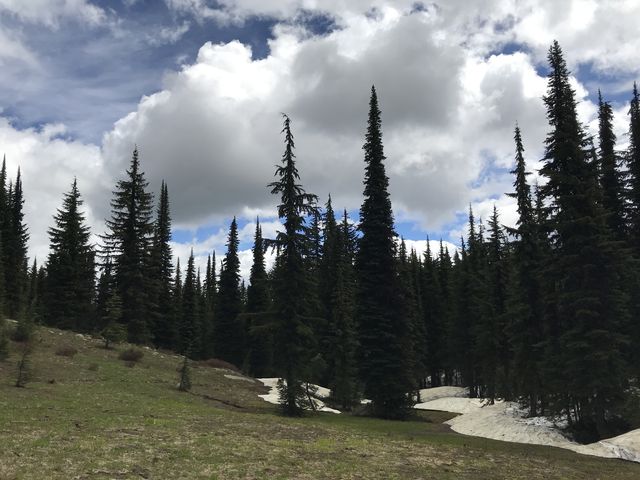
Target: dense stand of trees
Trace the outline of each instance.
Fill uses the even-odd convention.
[[[591,138],[578,120],[575,96],[561,48],[555,41],[549,51],[548,91],[544,98],[549,126],[539,184],[530,184],[521,129],[515,128],[513,191],[518,216],[515,226],[504,228],[497,208],[483,223],[469,207],[468,229],[457,250],[451,252],[442,244],[419,255],[396,236],[386,173],[381,114],[375,87],[371,92],[364,149],[364,197],[356,227],[345,212],[337,217],[330,196],[322,209],[316,196],[305,192],[297,170],[291,119],[284,115],[284,152],[270,190],[278,199],[278,212],[283,228],[274,239],[264,238],[257,220],[248,288],[240,277],[238,223],[233,219],[219,273],[214,252],[202,276],[191,253],[184,274],[172,255],[169,189],[162,181],[157,210],[136,151],[113,196],[106,232],[99,245],[92,245],[76,180],[64,198],[49,233],[52,248],[45,266],[28,268],[21,174],[9,182],[4,161],[0,173],[0,304],[6,316],[30,319],[63,328],[109,335],[123,329],[130,341],[174,350],[194,359],[218,357],[256,376],[279,376],[283,412],[299,415],[309,395],[307,380],[329,385],[334,402],[343,409],[355,408],[363,397],[370,398],[369,413],[386,418],[406,417],[421,387],[459,384],[468,387],[470,396],[520,401],[534,415],[565,415],[575,432],[588,441],[628,427],[629,393],[640,377],[640,173],[640,97],[634,84],[629,111],[629,148],[624,152],[616,148],[611,105],[599,95],[598,138]],[[268,270],[265,255],[270,248],[276,254],[274,266]],[[0,357],[7,339],[0,334]]]

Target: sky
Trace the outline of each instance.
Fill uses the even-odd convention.
[[[272,237],[280,226],[275,213],[276,200],[267,189],[283,151],[281,112],[290,114],[302,184],[324,202],[330,194],[336,211],[346,210],[355,219],[362,200],[363,145],[370,89],[375,84],[381,106],[387,171],[398,233],[415,249],[424,250],[427,238],[444,241],[454,249],[464,231],[469,204],[477,217],[487,219],[496,204],[504,224],[512,225],[517,216],[512,198],[513,132],[516,121],[522,131],[528,165],[535,179],[548,127],[542,100],[546,87],[546,53],[554,38],[560,42],[573,75],[581,121],[594,134],[598,90],[613,104],[619,149],[626,147],[628,101],[634,81],[640,77],[638,21],[640,0],[476,0],[438,0],[429,2],[370,0],[0,0],[0,154],[5,154],[11,176],[22,169],[31,258],[45,261],[48,250],[47,230],[64,194],[76,176],[89,223],[95,236],[103,233],[114,185],[124,174],[136,144],[151,190],[158,192],[163,178],[168,184],[172,210],[174,254],[184,262],[192,247],[199,266],[214,249],[221,259],[231,218],[237,216],[240,226],[242,274],[248,277],[255,218],[259,215],[265,237]]]

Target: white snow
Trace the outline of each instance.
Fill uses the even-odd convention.
[[[317,386],[319,385],[309,384],[310,387],[315,387],[317,391],[316,395],[312,399],[313,402],[317,411],[339,414],[341,413],[340,411],[326,406],[324,402],[319,398],[327,398],[330,394],[330,390],[325,387]],[[279,404],[279,397],[277,388],[277,384],[280,378],[259,378],[258,380],[270,389],[269,393],[258,395],[259,397],[272,404]]]
[[[462,434],[498,440],[520,443],[544,445],[568,449],[578,453],[603,457],[616,458],[640,462],[640,429],[631,431],[622,435],[587,445],[581,445],[565,437],[559,429],[566,425],[560,420],[556,420],[545,417],[535,417],[527,418],[524,411],[516,403],[498,401],[491,405],[484,399],[462,398],[466,393],[465,389],[454,387],[440,387],[421,390],[421,399],[426,400],[414,406],[418,409],[446,411],[461,414],[445,422],[455,431]],[[453,396],[442,396],[450,392]]]

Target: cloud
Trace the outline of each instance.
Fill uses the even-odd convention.
[[[234,215],[252,221],[258,213],[274,230],[276,200],[267,189],[283,150],[280,112],[291,114],[301,181],[308,191],[319,195],[323,204],[330,192],[335,210],[357,210],[362,200],[363,150],[370,84],[376,84],[381,104],[387,169],[396,220],[414,224],[412,236],[423,239],[428,231],[450,232],[448,240],[456,242],[469,203],[485,219],[496,202],[504,223],[514,222],[514,202],[503,194],[512,190],[513,130],[516,120],[521,126],[530,170],[538,166],[548,128],[542,99],[547,84],[539,69],[548,45],[532,38],[540,15],[550,16],[551,2],[537,2],[544,13],[537,13],[532,2],[476,2],[462,9],[459,0],[415,9],[414,2],[342,2],[338,0],[314,4],[310,1],[218,2],[222,9],[200,0],[168,0],[175,12],[226,11],[234,16],[269,15],[280,19],[269,42],[270,52],[265,58],[254,59],[250,47],[238,41],[202,44],[194,61],[166,74],[161,89],[143,96],[135,108],[105,133],[100,146],[69,139],[57,129],[20,129],[2,119],[0,140],[13,166],[23,165],[34,253],[46,251],[46,226],[76,173],[96,232],[102,232],[114,183],[122,177],[136,143],[152,189],[157,190],[163,178],[168,182],[175,228],[194,232],[194,240],[174,245],[184,263],[192,245],[200,263],[212,249],[223,253],[228,221]],[[577,7],[561,11],[541,35],[561,38],[567,59],[577,58],[578,67],[593,60],[596,52],[612,51],[622,40],[636,41],[625,23],[616,34],[596,32],[611,13],[598,4],[594,13],[577,11]],[[315,36],[294,20],[301,8],[336,16],[338,29]],[[574,85],[579,97],[581,118],[592,130],[595,107],[588,99],[588,87],[578,68]],[[603,65],[628,73],[635,69],[624,54],[611,56]],[[198,227],[223,225],[218,232],[206,240],[196,240]],[[624,108],[617,110],[616,129],[623,144]],[[53,172],[51,182],[36,179],[44,165]],[[634,8],[622,2],[607,7],[620,12]],[[585,28],[605,43],[586,41]],[[166,32],[166,42],[181,34],[179,30]],[[512,41],[518,48],[502,49]],[[250,251],[245,249],[242,257],[248,261]],[[249,225],[246,235],[249,241],[253,232]]]
[[[85,202],[84,208],[88,222],[93,228],[93,233],[100,233],[103,218],[95,214],[94,206],[103,202],[113,187],[110,180],[100,176],[103,170],[102,159],[99,147],[63,138],[66,129],[61,125],[48,125],[40,129],[17,129],[5,118],[0,117],[0,147],[6,158],[9,177],[13,180],[19,166],[21,170],[25,196],[25,219],[31,236],[29,255],[38,259],[41,265],[48,254],[48,238],[46,232],[53,222],[53,215],[61,205],[63,194],[69,191],[74,177],[78,178],[78,187]]]
[[[24,22],[28,22],[46,25],[51,28],[58,28],[61,20],[66,19],[70,19],[78,21],[91,25],[97,25],[103,23],[108,17],[107,13],[102,9],[85,0],[0,0],[0,13],[12,16]]]

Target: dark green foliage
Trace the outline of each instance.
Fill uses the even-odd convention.
[[[33,348],[33,344],[27,340],[22,346],[20,357],[17,363],[16,380],[15,386],[19,388],[25,388],[32,375],[31,356]]]
[[[182,288],[182,304],[181,306],[182,320],[179,327],[179,352],[184,355],[193,355],[197,357],[199,354],[198,341],[201,337],[200,335],[201,331],[199,319],[199,306],[198,289],[195,270],[193,251],[191,251],[188,261],[185,279]]]
[[[192,386],[191,379],[189,360],[187,356],[184,356],[183,362],[180,368],[179,373],[179,382],[177,387],[179,391],[187,392],[190,391]]]
[[[349,223],[346,210],[340,225],[335,225],[335,219],[332,220],[335,237],[331,240],[333,244],[331,252],[335,266],[333,283],[331,287],[328,308],[328,318],[325,341],[325,354],[327,369],[328,385],[331,390],[331,397],[342,410],[349,410],[359,402],[357,358],[358,342],[355,321],[355,274],[353,268],[353,252],[351,242],[353,235],[353,228]],[[325,233],[325,247],[329,240]],[[325,255],[329,255],[329,250],[325,250]]]
[[[626,233],[623,182],[619,167],[620,161],[615,150],[616,137],[613,131],[613,112],[610,103],[602,101],[602,96],[599,91],[599,109],[598,113],[599,125],[599,158],[600,182],[602,190],[602,203],[607,215],[607,223],[610,229],[618,239],[624,239]]]
[[[32,318],[24,308],[19,312],[18,317],[17,324],[12,336],[12,340],[25,343],[29,342],[32,338],[34,332],[35,326]]]
[[[565,412],[574,427],[596,438],[607,431],[608,412],[622,401],[627,380],[627,366],[622,356],[623,346],[627,340],[621,330],[628,316],[625,294],[621,282],[625,267],[619,248],[606,224],[606,213],[599,202],[600,191],[594,169],[589,157],[584,132],[577,118],[575,96],[569,82],[569,74],[558,43],[554,41],[548,56],[551,69],[548,82],[548,93],[544,98],[551,130],[547,137],[544,164],[541,171],[549,180],[541,189],[549,205],[547,227],[551,233],[551,254],[545,268],[546,302],[545,320],[548,326],[546,346],[546,386],[551,392],[551,409],[556,412]]]
[[[117,293],[114,293],[106,302],[103,320],[105,327],[101,330],[100,334],[105,343],[105,349],[109,349],[114,344],[123,342],[126,338],[126,327],[119,322],[121,315],[121,302]]]
[[[103,238],[105,242],[105,253],[111,256],[115,273],[117,289],[122,302],[122,322],[127,326],[129,342],[138,343],[148,343],[152,340],[150,313],[151,308],[149,267],[151,246],[154,229],[152,219],[152,195],[147,192],[148,183],[140,167],[137,147],[133,153],[131,163],[126,173],[126,179],[119,181],[113,194],[111,205],[112,212],[111,217],[106,223],[109,231]]]
[[[442,374],[445,368],[447,349],[446,327],[443,323],[444,318],[443,311],[444,304],[443,291],[440,282],[440,263],[443,259],[436,261],[433,257],[428,238],[427,247],[422,264],[422,282],[420,291],[424,329],[426,338],[423,347],[424,355],[423,362],[430,378],[430,386],[436,387],[441,385]]]
[[[5,288],[5,313],[10,317],[14,318],[19,315],[21,311],[27,308],[26,297],[28,287],[27,278],[27,242],[29,237],[24,220],[23,206],[24,202],[20,169],[19,168],[14,186],[10,183],[7,190],[2,194],[6,199],[6,205],[2,208],[4,212],[2,245],[4,252]],[[6,169],[3,165],[2,172],[0,190],[4,190],[6,178]]]
[[[170,243],[171,239],[171,225],[169,197],[167,184],[163,181],[161,185],[160,197],[154,229],[150,261],[149,277],[150,283],[150,300],[151,312],[150,321],[153,328],[154,344],[160,347],[171,349],[175,349],[177,345],[178,334],[175,322],[174,305],[171,296],[173,285],[173,268],[172,251]]]
[[[47,265],[47,277],[46,294],[44,298],[44,319],[47,324],[60,328],[86,332],[94,330],[94,279],[95,275],[94,252],[90,240],[90,231],[81,208],[82,203],[75,178],[71,190],[63,197],[63,204],[54,217],[54,226],[49,229],[50,249]],[[37,271],[34,263],[34,271],[31,275],[32,283],[30,304],[37,301]]]
[[[364,386],[364,394],[372,400],[372,414],[387,418],[400,418],[405,417],[412,402],[411,393],[414,387],[410,366],[410,326],[408,318],[404,314],[395,255],[393,218],[388,190],[388,179],[385,172],[380,113],[375,88],[372,87],[366,140],[364,145],[365,159],[364,201],[360,210],[360,231],[359,248],[356,260],[356,273],[358,282],[357,299],[357,316],[361,354],[360,363],[360,376]]]
[[[247,290],[246,320],[247,324],[249,357],[249,372],[256,377],[270,376],[273,366],[273,340],[271,320],[271,301],[264,255],[265,249],[259,220],[257,219],[253,250],[253,262],[250,274],[250,284]]]
[[[629,204],[628,220],[629,224],[630,243],[637,257],[640,257],[640,96],[638,92],[637,86],[634,82],[633,95],[630,103],[629,114],[630,119],[629,128],[629,146],[626,159],[629,172],[628,190]]]
[[[276,367],[284,381],[279,383],[280,403],[284,413],[291,416],[301,414],[303,407],[301,401],[304,397],[302,382],[309,373],[309,362],[316,350],[314,335],[312,330],[314,307],[307,301],[310,285],[305,263],[305,256],[308,252],[307,230],[305,226],[305,216],[314,214],[317,197],[311,194],[307,194],[298,182],[299,176],[295,161],[294,148],[294,141],[290,126],[290,118],[284,115],[285,150],[282,157],[282,164],[276,167],[275,175],[279,179],[269,185],[272,194],[280,196],[278,214],[284,225],[284,231],[279,231],[276,238],[268,243],[277,248],[278,253],[274,283],[274,304],[275,318],[274,331]]]
[[[536,210],[532,203],[531,190],[526,178],[529,174],[526,170],[523,147],[520,129],[516,127],[515,132],[516,154],[516,165],[512,173],[515,177],[514,186],[515,192],[510,195],[517,200],[518,221],[515,228],[509,232],[516,237],[512,245],[513,251],[512,279],[508,293],[507,312],[509,319],[508,331],[514,355],[513,364],[513,378],[511,385],[513,392],[523,404],[527,405],[532,416],[537,415],[539,404],[543,403],[541,367],[543,356],[541,345],[543,338],[543,319],[542,289],[540,283],[542,253],[540,220],[541,200],[538,194]]]
[[[235,216],[231,224],[227,244],[227,252],[225,256],[219,282],[219,288],[215,313],[214,334],[214,349],[216,357],[238,366],[242,366],[245,355],[245,338],[242,320],[238,318],[243,308],[240,286],[240,264],[238,254],[239,245],[237,224]]]

